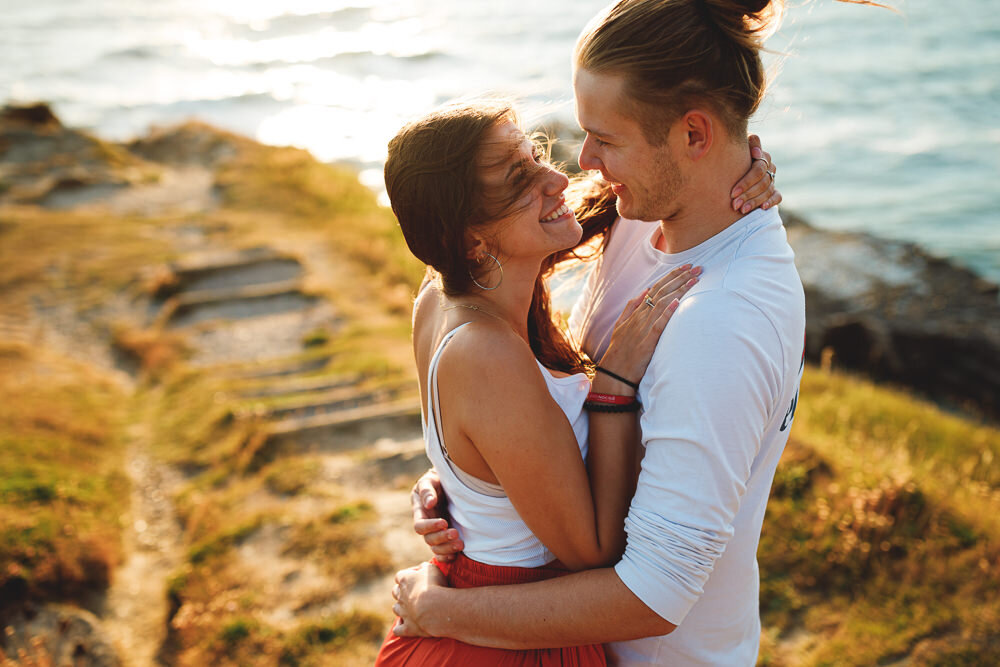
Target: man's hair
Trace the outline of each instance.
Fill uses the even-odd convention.
[[[705,105],[721,117],[731,137],[741,139],[746,134],[747,122],[759,106],[766,90],[766,76],[760,56],[764,41],[777,30],[784,12],[785,0],[620,0],[591,21],[578,39],[575,52],[576,65],[595,73],[624,75],[626,100],[631,115],[641,124],[645,138],[653,145],[663,144],[671,124],[692,108]],[[845,3],[877,6],[895,11],[890,6],[869,0],[836,0]]]
[[[623,75],[625,79],[624,93],[631,112],[641,125],[646,139],[655,146],[664,143],[670,125],[690,109],[706,105],[722,118],[731,137],[745,136],[748,120],[757,108],[764,94],[766,79],[760,53],[763,42],[778,26],[784,7],[784,0],[620,0],[588,25],[577,41],[575,55],[576,65],[594,73]]]

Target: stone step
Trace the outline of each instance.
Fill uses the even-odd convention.
[[[262,384],[258,386],[243,387],[236,392],[236,396],[243,398],[263,398],[312,392],[324,391],[357,385],[362,379],[361,375],[353,374],[351,375],[320,376],[297,378],[292,380],[273,383]]]
[[[307,452],[329,453],[354,450],[365,447],[382,438],[419,437],[421,430],[420,403],[418,398],[405,398],[386,403],[378,403],[310,417],[294,417],[275,422],[266,427],[262,454],[269,459],[287,448],[300,453]]]
[[[300,280],[291,280],[272,284],[203,290],[180,294],[167,301],[157,318],[157,324],[175,327],[183,327],[214,319],[243,319],[307,309],[315,304],[317,297],[302,292]]]
[[[156,297],[164,299],[180,292],[278,282],[300,277],[304,271],[298,259],[266,247],[255,247],[236,251],[229,250],[200,253],[183,258],[167,266],[167,277],[157,291]]]
[[[179,276],[190,276],[202,271],[220,268],[238,266],[249,263],[271,260],[285,257],[287,256],[268,246],[255,246],[246,248],[238,249],[225,248],[189,254],[171,263],[168,267]]]
[[[19,342],[32,342],[37,339],[37,326],[27,325],[20,318],[7,317],[0,315],[0,340],[5,340]]]
[[[416,387],[412,381],[399,381],[374,387],[359,388],[357,384],[340,386],[329,389],[292,393],[271,401],[251,400],[243,402],[243,408],[249,414],[259,417],[278,418],[298,412],[328,406],[332,409],[341,409],[374,402],[385,402],[395,399],[409,390],[411,394]],[[302,413],[298,416],[308,416]]]
[[[321,356],[302,358],[295,358],[276,361],[271,361],[251,366],[244,365],[213,368],[206,368],[207,372],[211,372],[218,376],[236,380],[264,380],[272,378],[284,378],[296,376],[304,376],[303,381],[307,378],[309,374],[324,369],[333,359],[332,355],[326,354]]]
[[[276,421],[292,417],[308,417],[321,414],[347,410],[365,405],[386,401],[392,396],[384,391],[371,391],[359,392],[353,387],[347,387],[303,397],[297,400],[276,405],[264,405],[259,403],[247,405],[245,410],[236,412],[238,416],[272,419]]]

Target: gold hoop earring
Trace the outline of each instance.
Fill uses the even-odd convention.
[[[500,273],[500,277],[496,285],[489,287],[483,285],[479,283],[472,271],[469,271],[469,275],[472,281],[476,286],[485,291],[491,291],[497,289],[503,281],[503,269],[501,264],[495,256],[489,253],[485,253],[477,260],[481,265],[483,257],[488,257],[496,263]]]

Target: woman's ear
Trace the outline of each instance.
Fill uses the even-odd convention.
[[[470,260],[476,260],[486,251],[486,244],[484,239],[473,231],[467,230],[465,234],[465,238],[466,258]]]

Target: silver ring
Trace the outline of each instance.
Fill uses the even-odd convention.
[[[771,177],[772,183],[774,182],[776,177],[774,171],[767,171],[768,175]]]
[[[760,157],[754,157],[753,156],[752,161],[756,161],[758,160],[764,162],[765,166],[765,170],[767,170],[770,165],[768,160],[764,158]]]
[[[655,302],[647,295],[644,299],[644,304],[650,307],[655,307]]]

